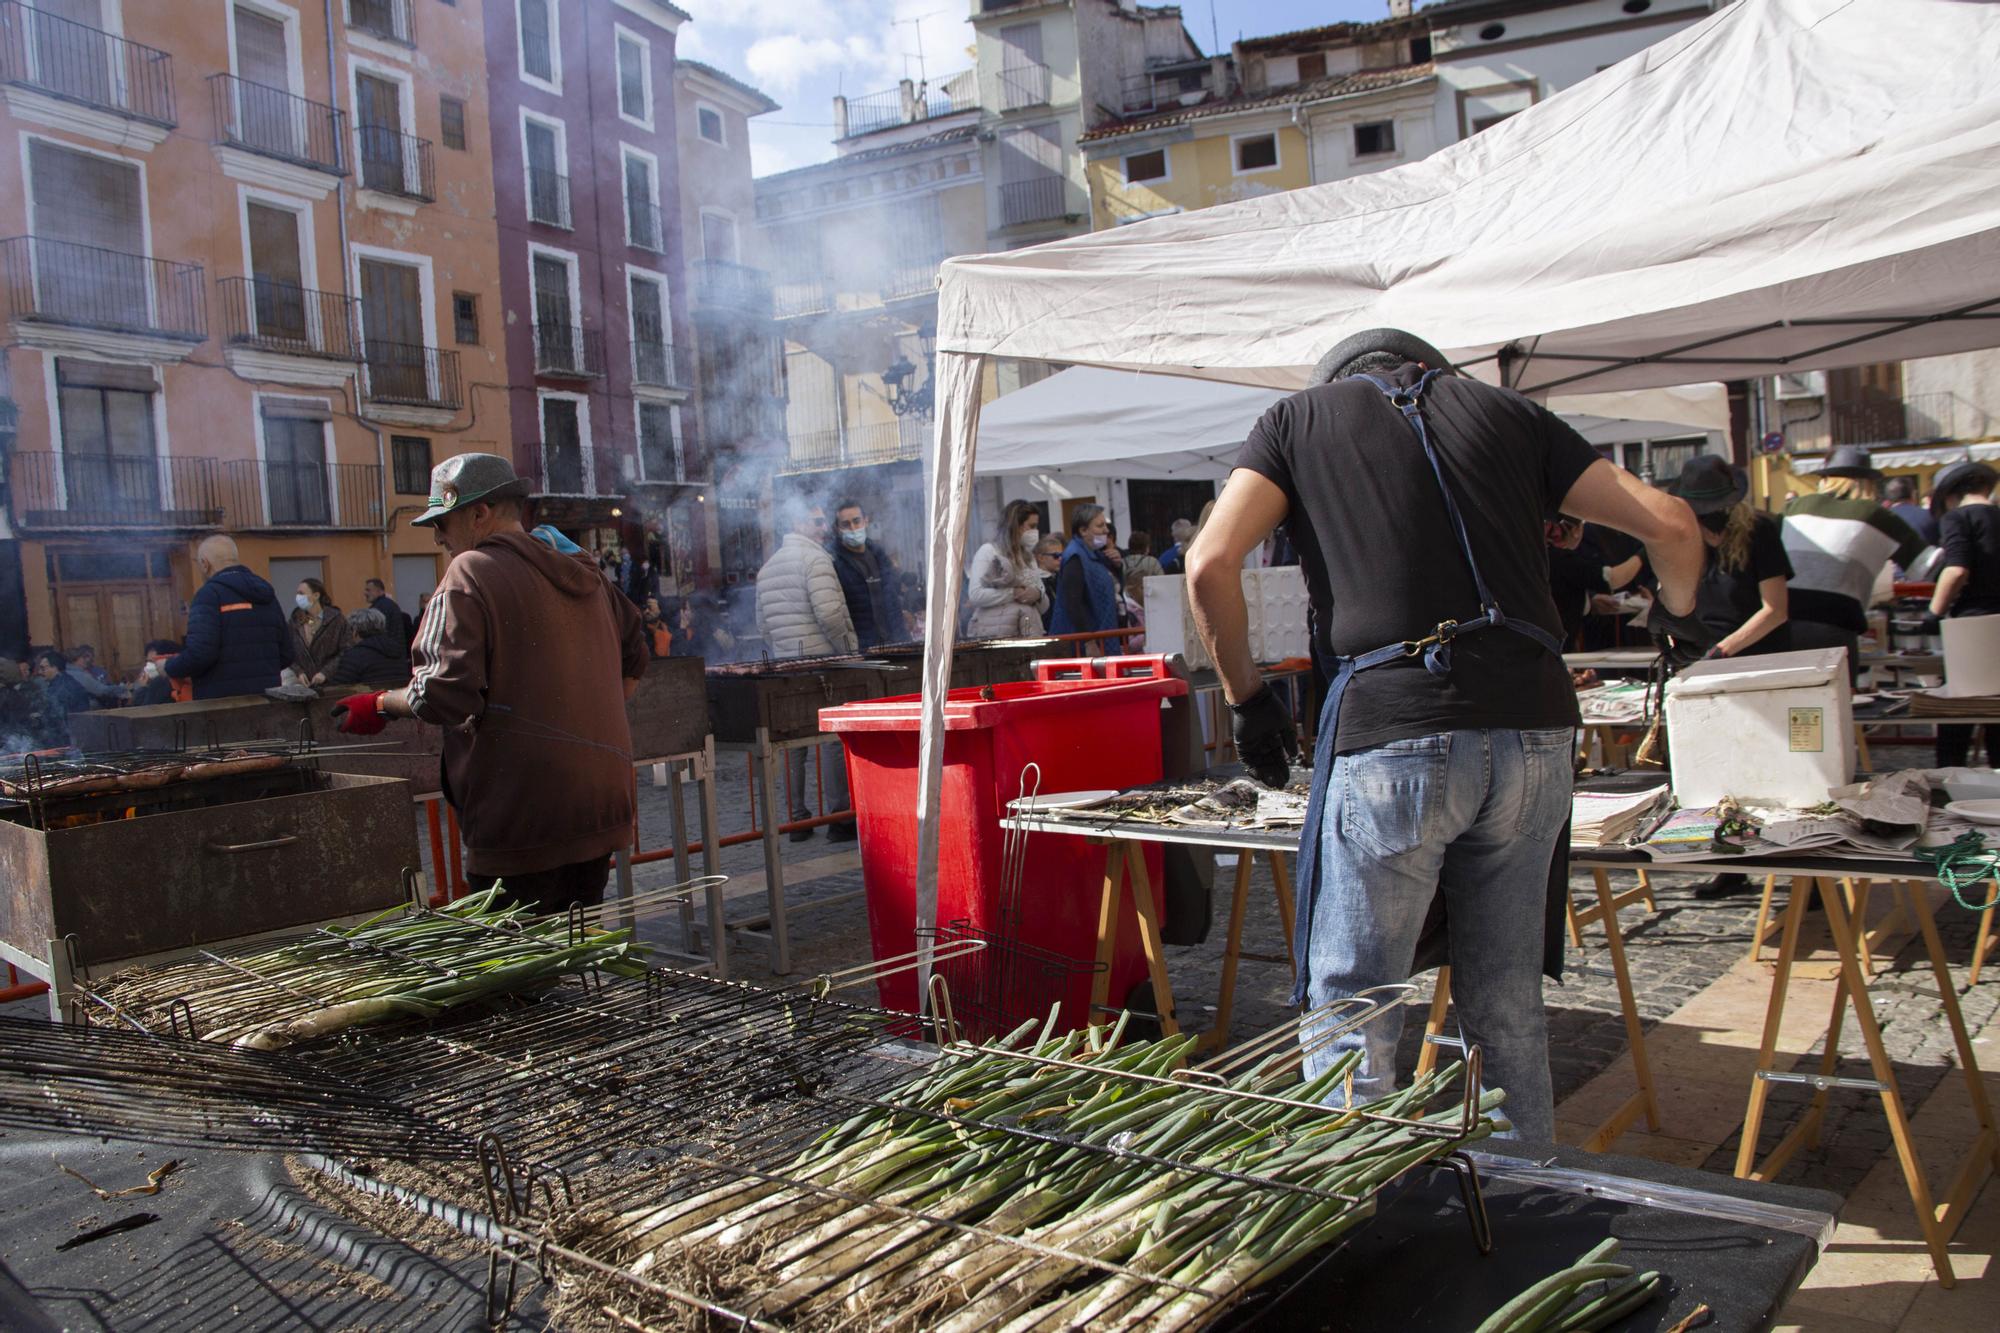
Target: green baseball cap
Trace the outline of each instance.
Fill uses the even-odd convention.
[[[501,456],[484,453],[465,453],[448,458],[434,467],[431,474],[431,489],[424,513],[412,520],[413,526],[430,526],[448,514],[471,504],[527,496],[532,488],[529,481],[517,475],[511,462]]]

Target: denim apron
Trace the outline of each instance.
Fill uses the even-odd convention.
[[[1475,556],[1454,493],[1444,474],[1422,410],[1422,396],[1442,371],[1428,370],[1413,386],[1404,390],[1373,375],[1360,375],[1382,392],[1413,428],[1436,480],[1459,547],[1472,578],[1481,607],[1478,618],[1467,621],[1444,620],[1423,638],[1396,642],[1360,654],[1333,658],[1319,721],[1313,760],[1313,776],[1297,860],[1298,901],[1294,929],[1293,955],[1300,965],[1291,1003],[1304,1004],[1309,980],[1308,945],[1313,908],[1319,885],[1319,847],[1330,782],[1338,751],[1336,737],[1342,698],[1354,675],[1404,658],[1422,656],[1426,670],[1441,679],[1451,672],[1451,644],[1457,637],[1498,627],[1521,634],[1560,658],[1562,646],[1558,638],[1533,622],[1509,619],[1486,586]]]

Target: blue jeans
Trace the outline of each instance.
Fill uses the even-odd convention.
[[[1430,903],[1441,888],[1448,917],[1452,985],[1463,1037],[1483,1049],[1485,1084],[1506,1090],[1505,1112],[1519,1138],[1553,1142],[1554,1116],[1542,995],[1543,925],[1550,862],[1571,805],[1573,732],[1567,727],[1535,731],[1467,730],[1406,739],[1343,755],[1334,762],[1320,835],[1321,877],[1312,906],[1307,956],[1309,1001],[1315,1008],[1374,986],[1406,980]],[[1345,1049],[1361,1048],[1365,1056],[1353,1083],[1357,1101],[1369,1101],[1392,1093],[1404,1005],[1317,1051],[1307,1030],[1307,1073],[1317,1074]]]

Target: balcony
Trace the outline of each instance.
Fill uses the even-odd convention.
[[[628,196],[626,204],[628,236],[628,242],[633,247],[657,253],[665,253],[666,225],[663,211],[657,204]]]
[[[1025,62],[1002,68],[998,76],[1000,107],[1003,111],[1042,106],[1049,103],[1051,94],[1051,74],[1048,66],[1037,62]]]
[[[368,339],[363,342],[363,396],[369,403],[456,413],[463,406],[458,354],[453,351],[412,344],[401,344]]]
[[[223,316],[223,339],[226,345],[291,356],[312,357],[349,362],[362,360],[357,332],[359,303],[354,298],[264,278],[228,278],[217,281]]]
[[[1831,402],[1830,407],[1830,441],[1833,446],[1850,445],[1868,446],[1948,440],[1955,437],[1955,395],[1947,392]]]
[[[337,108],[226,74],[209,76],[218,143],[334,175],[346,175],[343,141],[344,115]]]
[[[774,296],[772,283],[765,271],[750,266],[723,261],[702,260],[694,264],[694,295],[697,306],[709,310],[726,310],[763,319],[772,318]]]
[[[103,112],[165,128],[176,125],[172,61],[166,53],[26,5],[15,0],[0,1],[0,82]]]
[[[381,468],[373,464],[288,464],[192,457],[85,455],[30,452],[14,454],[8,462],[15,520],[23,530],[43,532],[136,529],[380,529],[384,520]]]
[[[605,364],[604,341],[601,331],[565,324],[545,322],[534,325],[535,371],[540,376],[573,379],[593,379],[603,377]]]
[[[829,313],[838,308],[837,295],[831,282],[818,275],[780,275],[771,283],[773,318],[786,319]]]
[[[931,82],[902,81],[896,88],[852,98],[838,99],[836,108],[837,138],[855,137],[879,130],[977,109],[977,80],[969,69]]]
[[[32,235],[0,240],[0,279],[12,319],[198,342],[208,335],[202,267]]]
[[[1121,82],[1121,109],[1124,115],[1146,114],[1157,111],[1197,105],[1210,99],[1221,92],[1213,67],[1206,62],[1199,65],[1156,69],[1124,78]]]
[[[587,489],[583,456],[580,447],[555,445],[545,443],[541,446],[542,478],[540,493],[573,496],[595,494],[594,489]]]
[[[572,217],[569,182],[566,176],[552,170],[530,166],[527,173],[527,205],[529,219],[534,222],[567,230],[572,227]]]
[[[357,128],[362,188],[384,194],[426,202],[435,200],[433,147],[430,141],[406,134],[392,127],[364,124]]]
[[[898,256],[891,264],[885,278],[882,295],[885,302],[901,300],[933,295],[938,287],[939,269],[947,256],[939,254],[916,258]]]
[[[677,389],[689,387],[689,381],[673,344],[662,340],[641,338],[633,341],[633,384],[640,387]]]
[[[350,29],[389,42],[408,47],[415,47],[414,18],[412,0],[347,0],[347,24]]]
[[[787,473],[808,472],[920,459],[932,435],[932,424],[913,415],[889,422],[791,434],[787,464],[780,470]]]
[[[1002,221],[1004,227],[1059,218],[1068,214],[1065,177],[1051,173],[1044,176],[1024,181],[1003,183],[999,186]]]

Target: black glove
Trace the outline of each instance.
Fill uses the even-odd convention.
[[[1298,734],[1289,711],[1268,686],[1263,686],[1247,700],[1233,705],[1232,737],[1238,756],[1255,779],[1268,788],[1282,788],[1289,779],[1289,763],[1299,755]]]

